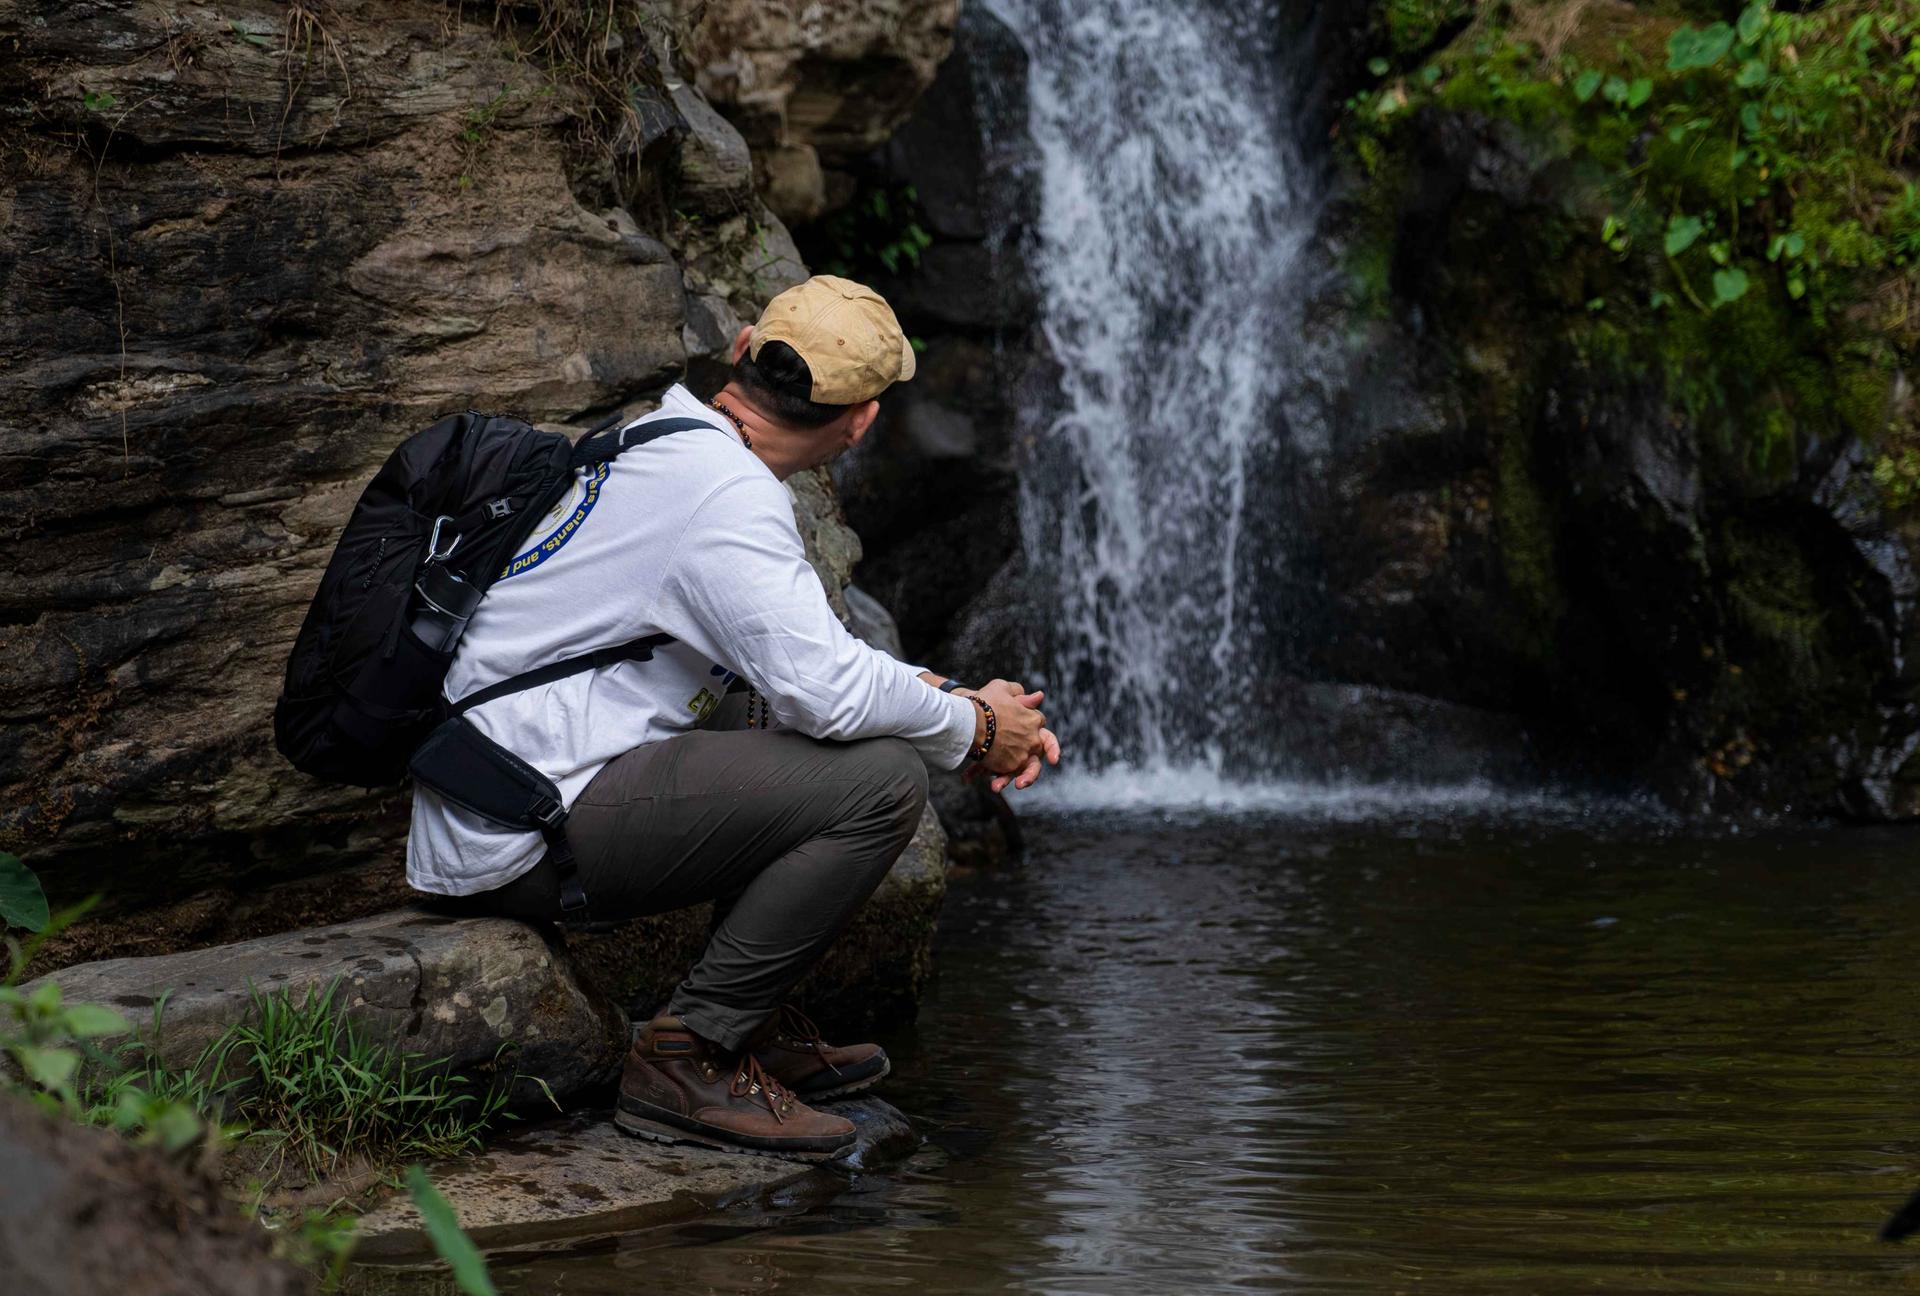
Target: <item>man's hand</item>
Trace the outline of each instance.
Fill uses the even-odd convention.
[[[992,747],[979,764],[991,776],[990,787],[996,794],[1010,785],[1017,789],[1029,788],[1040,778],[1044,762],[1057,766],[1062,752],[1057,738],[1046,726],[1046,718],[1039,708],[1044,692],[1029,692],[1018,682],[996,679],[975,691],[994,711],[997,733]]]

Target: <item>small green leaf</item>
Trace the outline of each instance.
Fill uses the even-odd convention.
[[[1799,258],[1805,251],[1805,240],[1803,235],[1797,231],[1787,234],[1785,241],[1784,250],[1789,257]]]
[[[1667,256],[1678,256],[1693,244],[1702,233],[1703,223],[1698,217],[1677,215],[1670,218],[1664,244]]]
[[[1654,86],[1652,80],[1648,78],[1638,78],[1628,86],[1627,107],[1631,109],[1637,109],[1645,104],[1651,96]]]
[[[115,96],[107,92],[97,92],[89,91],[83,94],[83,105],[90,111],[100,112],[112,108],[117,102]]]
[[[1387,75],[1391,66],[1388,60],[1382,57],[1376,57],[1369,60],[1367,65],[1368,69],[1374,76],[1379,77]]]
[[[1703,30],[1684,25],[1673,33],[1668,44],[1670,71],[1684,71],[1709,68],[1719,61],[1733,47],[1734,30],[1726,22],[1716,22]]]
[[[1607,102],[1617,107],[1625,103],[1628,95],[1628,84],[1622,77],[1612,76],[1607,78],[1602,91],[1603,96]]]
[[[1655,310],[1660,310],[1671,304],[1673,299],[1667,292],[1656,290],[1651,293],[1649,300],[1649,307]]]
[[[1757,103],[1750,102],[1743,106],[1740,115],[1740,119],[1743,130],[1750,135],[1759,135],[1763,128],[1760,107]]]
[[[1737,266],[1715,271],[1712,281],[1715,293],[1715,305],[1720,306],[1736,301],[1745,296],[1750,286],[1747,274]]]
[[[436,1252],[451,1268],[455,1283],[466,1296],[496,1296],[484,1259],[460,1226],[453,1208],[431,1183],[420,1166],[414,1165],[408,1169],[407,1180],[410,1194]]]
[[[1709,256],[1715,263],[1723,266],[1729,264],[1731,255],[1730,243],[1725,240],[1719,240],[1710,244],[1707,249]]]
[[[1756,0],[1741,13],[1737,26],[1739,40],[1750,44],[1758,40],[1766,28],[1770,15],[1770,0]]]
[[[1804,278],[1796,274],[1788,276],[1787,289],[1791,298],[1797,301],[1804,297],[1807,287]]]
[[[19,927],[37,933],[45,928],[49,919],[49,907],[39,880],[32,870],[14,855],[0,852],[0,927],[9,926]]]
[[[1428,87],[1434,86],[1442,76],[1441,68],[1436,64],[1427,64],[1421,71],[1419,75],[1422,83]]]
[[[156,1141],[167,1151],[176,1151],[190,1144],[199,1137],[204,1127],[203,1122],[192,1109],[178,1102],[168,1102],[150,1116],[148,1127]]]
[[[30,1080],[46,1089],[57,1090],[68,1086],[77,1072],[81,1057],[75,1050],[62,1048],[17,1044],[10,1047],[10,1051]]]
[[[1736,83],[1739,87],[1749,89],[1759,86],[1767,79],[1767,69],[1764,63],[1754,58],[1743,64],[1736,78]]]
[[[1595,297],[1590,299],[1586,303],[1586,309],[1591,313],[1599,313],[1605,310],[1606,300],[1604,297]]]
[[[69,1006],[63,1016],[69,1032],[77,1038],[93,1038],[129,1033],[131,1025],[119,1014],[100,1005],[80,1003]]]
[[[1587,69],[1574,82],[1574,90],[1577,97],[1582,103],[1590,101],[1603,83],[1604,75],[1599,69]]]

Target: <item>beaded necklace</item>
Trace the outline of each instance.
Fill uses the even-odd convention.
[[[717,396],[709,402],[710,407],[721,413],[734,424],[745,447],[752,450],[752,439],[742,419],[729,408],[721,404]]]

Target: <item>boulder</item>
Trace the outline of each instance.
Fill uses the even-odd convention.
[[[270,1234],[240,1213],[211,1172],[133,1145],[108,1131],[85,1128],[0,1092],[0,1268],[9,1291],[65,1296],[293,1296],[315,1290],[311,1276],[274,1256]]]
[[[356,1022],[408,1052],[430,1060],[445,1059],[451,1071],[470,1077],[518,1075],[512,1098],[523,1104],[545,1099],[546,1089],[560,1099],[616,1077],[626,1042],[626,1022],[608,1001],[581,988],[565,949],[538,929],[506,919],[454,919],[411,908],[332,926],[303,930],[198,951],[75,965],[41,979],[59,984],[66,1001],[103,1004],[142,1026],[160,1012],[158,1028],[145,1030],[160,1060],[174,1068],[188,1067],[220,1032],[248,1018],[254,995],[283,992],[297,1000],[337,984],[336,999]]]

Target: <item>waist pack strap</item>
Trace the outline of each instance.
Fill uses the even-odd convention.
[[[513,676],[470,694],[451,704],[447,713],[457,717],[492,700],[577,674],[614,665],[622,662],[650,660],[655,649],[674,642],[670,635],[657,634],[571,658]]]
[[[436,727],[414,754],[408,767],[414,779],[448,801],[502,827],[540,832],[559,874],[563,920],[571,925],[587,924],[587,900],[565,829],[568,816],[556,785],[541,772],[479,731],[468,719],[456,715]]]

